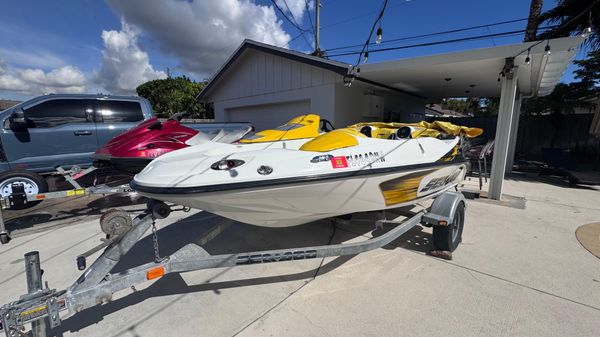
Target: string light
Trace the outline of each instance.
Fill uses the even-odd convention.
[[[375,42],[376,44],[380,44],[382,41],[382,29],[380,26],[377,31],[376,41]]]

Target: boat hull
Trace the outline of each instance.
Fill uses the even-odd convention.
[[[410,205],[426,199],[432,198],[457,185],[464,179],[466,168],[464,161],[439,163],[389,169],[385,171],[339,177],[332,175],[326,175],[312,179],[305,177],[299,179],[274,182],[270,185],[249,183],[245,186],[237,186],[233,189],[224,188],[220,191],[206,191],[180,190],[173,188],[167,190],[141,186],[133,182],[131,186],[144,196],[206,211],[241,222],[265,227],[285,227],[299,225],[317,220],[351,213],[380,210]]]

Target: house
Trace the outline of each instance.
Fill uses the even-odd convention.
[[[350,65],[248,40],[244,41],[213,77],[198,97],[200,101],[214,104],[215,121],[250,121],[259,129],[277,126],[300,114],[315,113],[339,127],[362,121],[388,120],[412,122],[414,118],[425,114],[425,105],[449,97],[500,97],[499,115],[496,132],[489,197],[500,200],[505,172],[511,170],[514,156],[521,98],[550,94],[586,36],[576,36],[524,43],[373,63],[360,65],[351,86],[347,86]]]
[[[199,100],[214,104],[215,121],[251,121],[258,130],[278,126],[298,115],[309,113],[315,113],[328,120],[338,127],[366,120],[380,121],[389,115],[399,112],[424,115],[425,98],[393,87],[381,84],[359,77],[348,87],[344,85],[344,77],[348,71],[348,64],[321,58],[249,40],[245,40],[199,95]]]

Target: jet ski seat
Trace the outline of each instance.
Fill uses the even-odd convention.
[[[201,131],[200,131],[185,142],[188,146],[192,146],[208,142],[213,138],[207,134]]]
[[[358,138],[366,138],[366,136],[354,128],[344,128],[340,129],[336,129],[321,135],[307,142],[301,146],[299,150],[303,151],[324,152],[330,151],[342,148],[350,147],[358,145]]]

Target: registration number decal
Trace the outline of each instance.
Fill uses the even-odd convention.
[[[332,166],[334,169],[337,168],[347,168],[348,166],[348,162],[345,156],[336,156],[338,157],[333,157],[331,160]]]

